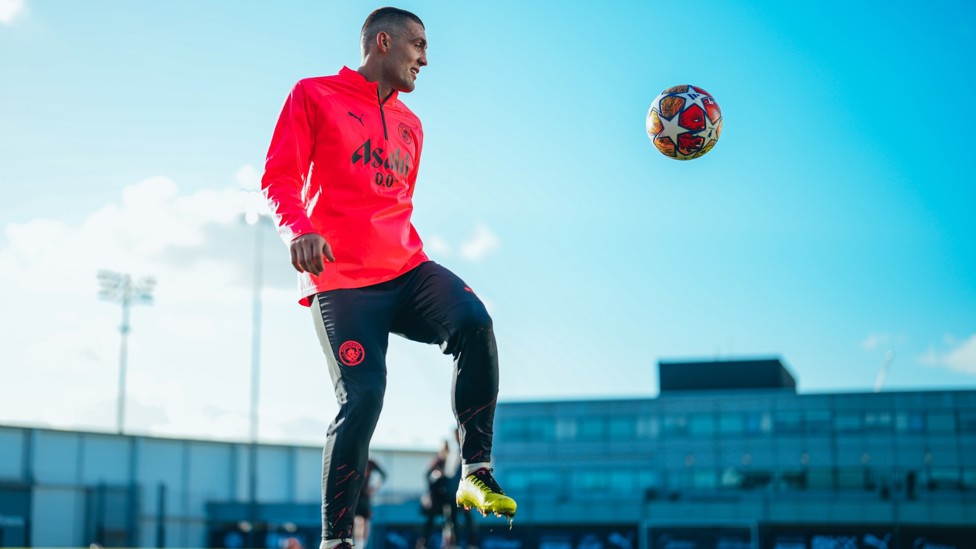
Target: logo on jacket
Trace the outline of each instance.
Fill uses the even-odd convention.
[[[341,362],[348,366],[355,366],[359,364],[364,360],[365,352],[361,344],[353,340],[348,340],[340,346],[338,355]]]
[[[412,132],[409,126],[401,122],[398,128],[398,132],[402,140],[408,145],[412,144]]]
[[[364,125],[363,119],[364,115],[357,115],[350,111],[347,111],[347,114],[352,117],[358,120],[363,127]]]
[[[376,177],[377,185],[382,184],[387,187],[391,187],[395,179],[393,173],[405,179],[411,171],[410,156],[397,147],[392,153],[387,153],[382,147],[372,147],[370,139],[368,139],[353,152],[351,159],[353,164],[361,163],[365,166],[370,166],[377,169],[385,169],[388,173],[378,171]]]

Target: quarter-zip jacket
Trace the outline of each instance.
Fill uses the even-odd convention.
[[[268,152],[262,186],[286,245],[303,234],[318,233],[332,246],[335,262],[324,261],[325,270],[318,276],[299,273],[300,303],[307,306],[313,294],[334,289],[363,287],[391,280],[427,260],[421,240],[411,221],[413,208],[412,199],[423,141],[421,122],[399,99],[396,90],[387,98],[379,98],[377,83],[368,81],[356,71],[343,67],[337,75],[304,79],[296,84],[284,104]]]

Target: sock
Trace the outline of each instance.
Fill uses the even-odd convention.
[[[473,473],[481,469],[486,468],[490,468],[490,463],[486,462],[481,462],[472,464],[464,463],[462,465],[462,479]]]

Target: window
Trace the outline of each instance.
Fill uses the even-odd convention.
[[[536,494],[543,493],[554,493],[558,491],[559,485],[559,478],[556,471],[548,470],[515,470],[507,473],[503,481],[507,486],[511,486],[510,491],[515,492],[532,493]]]
[[[661,428],[660,421],[657,417],[640,417],[637,421],[636,429],[638,438],[655,439],[659,437]]]
[[[801,413],[797,411],[777,411],[774,417],[773,423],[775,431],[782,434],[799,433],[803,431],[803,425]]]
[[[571,475],[574,491],[594,493],[595,492],[604,492],[609,490],[610,484],[610,475],[607,471],[593,470],[584,470],[575,470]]]
[[[710,413],[697,413],[695,414],[691,414],[689,420],[688,430],[691,435],[704,438],[711,437],[715,431],[715,421],[713,415]]]
[[[719,484],[720,488],[727,489],[738,489],[742,487],[743,475],[735,468],[731,467],[723,470],[720,477]]]
[[[639,470],[636,475],[637,479],[636,481],[638,486],[643,489],[652,488],[658,488],[662,485],[660,472],[654,470]]]
[[[894,421],[891,413],[887,411],[869,411],[865,413],[864,422],[864,427],[867,432],[890,432],[892,429]]]
[[[692,490],[713,491],[717,489],[718,485],[718,471],[712,469],[698,468],[688,468],[681,471],[675,471],[671,478],[673,484],[671,488],[677,490]]]
[[[828,490],[833,490],[834,486],[834,477],[832,469],[822,468],[812,468],[807,471],[806,479],[808,488],[812,490],[819,490],[823,491]]]
[[[740,435],[743,433],[745,424],[743,414],[735,412],[726,412],[719,415],[719,431],[724,435]]]
[[[932,468],[926,470],[924,480],[929,491],[933,491],[959,489],[962,485],[960,475],[960,470],[956,468]]]
[[[609,435],[611,440],[631,440],[635,438],[636,430],[636,418],[631,416],[624,416],[622,417],[614,417],[610,418],[608,427]]]
[[[720,473],[719,486],[724,489],[747,490],[760,490],[768,488],[771,484],[774,478],[772,471],[747,468],[727,468]]]
[[[829,433],[832,429],[832,419],[831,412],[827,410],[813,410],[805,412],[805,428],[807,433]]]
[[[597,441],[604,440],[606,433],[606,420],[602,417],[586,417],[578,419],[578,439],[585,441]]]
[[[501,432],[505,438],[509,438],[513,441],[524,442],[550,441],[554,439],[555,423],[551,418],[543,417],[516,417],[505,421],[501,426]]]
[[[683,415],[667,415],[664,419],[664,433],[668,436],[685,436],[688,434],[689,430],[688,418]]]
[[[563,418],[561,417],[556,419],[555,430],[555,435],[557,440],[574,440],[577,435],[577,426],[575,418]]]
[[[928,412],[926,419],[927,429],[929,432],[938,433],[945,433],[954,432],[956,429],[956,423],[954,414],[951,412]]]
[[[859,432],[863,430],[863,418],[860,413],[852,412],[840,412],[835,416],[834,425],[837,432]]]
[[[961,409],[959,412],[959,430],[966,432],[976,432],[976,409]]]
[[[692,487],[696,489],[709,490],[714,490],[717,486],[716,471],[709,469],[696,469],[692,471]]]
[[[837,470],[837,485],[840,490],[862,490],[867,488],[867,478],[866,469],[860,468],[841,468]]]
[[[971,491],[976,490],[976,468],[966,468],[962,470],[962,489]]]
[[[609,490],[613,493],[619,495],[638,494],[638,488],[635,484],[636,473],[632,471],[620,470],[609,472]]]
[[[900,432],[913,433],[919,433],[925,431],[925,417],[923,413],[919,411],[906,411],[896,413],[895,418],[895,422],[896,430]]]
[[[783,471],[780,476],[780,486],[783,491],[799,491],[806,490],[807,486],[807,469],[799,469],[797,470],[793,470]]]
[[[744,432],[748,434],[762,434],[771,432],[772,428],[772,418],[770,412],[750,412],[745,414]]]

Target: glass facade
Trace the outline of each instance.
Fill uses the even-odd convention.
[[[537,498],[558,498],[569,522],[588,521],[597,502],[628,502],[635,522],[672,515],[677,524],[686,513],[706,522],[746,517],[758,524],[801,523],[828,525],[870,512],[876,521],[924,521],[967,528],[964,516],[976,515],[976,396],[976,391],[962,391],[810,395],[771,391],[764,392],[730,391],[659,397],[647,400],[500,404],[496,416],[495,471],[502,485],[519,496],[520,509],[532,509]],[[544,441],[538,434],[556,432],[558,436]]]

